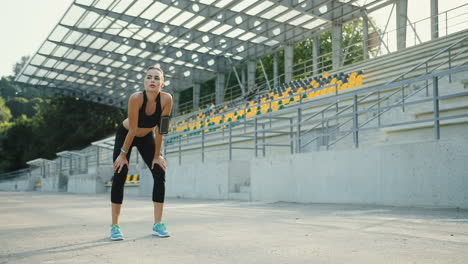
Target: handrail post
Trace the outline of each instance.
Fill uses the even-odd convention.
[[[380,90],[378,90],[378,95],[377,93],[378,99],[378,116],[377,114],[378,120],[378,125],[380,128],[381,124],[381,115],[380,117],[381,107],[380,92]]]
[[[179,152],[178,150],[179,154],[179,165],[181,165],[181,135],[179,135]]]
[[[402,90],[401,88],[402,94],[402,111],[405,112],[405,96],[404,89],[404,85],[402,85]]]
[[[439,107],[438,88],[438,77],[433,77],[433,102],[434,122],[434,138],[437,140],[441,139],[440,138],[440,131],[439,112]]]
[[[98,146],[96,146],[96,167],[99,167],[100,163],[100,147]]]
[[[265,142],[266,143],[265,129],[265,125],[263,122],[262,124],[262,139],[263,147],[262,151],[263,153],[263,157],[265,157],[266,153],[266,146]]]
[[[448,33],[448,20],[447,15],[448,11],[445,12],[445,18],[446,30],[447,31],[445,32],[447,37]]]
[[[205,155],[204,152],[205,152],[204,147],[205,135],[205,131],[203,128],[202,133],[201,145],[202,157],[202,162],[203,164],[205,160],[204,155]]]
[[[451,68],[451,51],[452,50],[448,49],[448,55],[449,59],[448,57],[448,61],[449,71]],[[449,83],[453,82],[452,81],[452,75],[450,72],[449,77]]]
[[[293,120],[291,117],[290,122],[290,149],[292,155],[293,153],[293,125]],[[300,143],[296,143],[298,144],[296,150],[296,152],[298,147],[300,152]]]
[[[357,95],[354,95],[353,112],[353,126],[354,144],[357,149],[359,146],[358,126],[358,112],[357,99]]]
[[[232,129],[230,121],[228,125],[229,125],[229,159],[231,162],[232,158]]]
[[[302,117],[301,119],[302,113],[302,109],[300,108],[298,108],[297,117],[297,138],[296,153],[300,153],[301,151],[301,123]],[[291,132],[292,130],[292,120],[291,118]],[[291,147],[291,153],[293,153],[293,149]]]
[[[429,85],[428,83],[428,79],[426,79],[426,96],[429,96],[428,85]],[[425,70],[427,76],[428,73],[428,62],[426,62],[425,65]]]
[[[257,118],[255,118],[254,125],[254,135],[255,151],[255,157],[258,157],[258,128]]]

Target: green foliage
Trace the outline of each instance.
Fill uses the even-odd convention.
[[[4,98],[8,101],[11,98],[18,96],[19,93],[21,92],[20,87],[19,87],[12,82],[11,77],[2,77],[0,80],[0,96]]]
[[[11,111],[11,113],[14,119],[24,114],[25,115],[30,118],[36,113],[36,110],[43,101],[42,99],[38,98],[33,99],[29,100],[25,98],[19,97],[14,97],[7,102],[6,105]]]
[[[30,101],[36,103],[37,113],[32,118],[22,115],[16,119],[14,123],[5,123],[0,126],[0,170],[16,170],[25,167],[27,161],[38,158],[55,159],[55,153],[66,150],[80,149],[86,147],[92,142],[111,135],[115,132],[117,125],[125,119],[126,114],[123,110],[108,106],[92,103],[82,100],[77,100],[74,98],[57,96],[46,99],[44,103],[40,104],[40,99]]]
[[[0,123],[6,122],[10,120],[12,116],[11,112],[7,105],[5,103],[4,99],[0,97]]]
[[[52,94],[51,93],[39,88],[21,83],[15,83],[12,76],[9,76],[0,78],[0,97],[3,97],[7,101],[15,97],[22,97],[27,99],[31,99],[39,97],[44,97]]]
[[[20,61],[14,64],[13,67],[14,77],[18,76],[18,75],[21,71],[24,66],[26,65],[30,58],[30,56],[22,56],[20,59]]]
[[[1,141],[0,162],[0,166],[2,170],[17,170],[24,166],[29,156],[36,156],[38,150],[34,144],[33,120],[29,119],[23,115],[15,120],[15,123],[5,130],[0,137]]]

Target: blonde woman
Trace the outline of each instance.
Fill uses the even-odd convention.
[[[164,72],[158,67],[151,67],[146,70],[144,85],[144,91],[134,93],[130,96],[128,106],[128,117],[121,123],[117,129],[114,147],[113,159],[114,163],[114,176],[112,184],[111,196],[112,210],[111,240],[122,240],[124,237],[120,230],[119,219],[124,191],[124,186],[128,169],[132,146],[136,146],[144,161],[153,175],[154,183],[152,197],[154,208],[154,212],[153,235],[164,237],[170,236],[165,225],[162,221],[162,216],[165,192],[165,182],[166,162],[161,153],[161,145],[163,141],[163,134],[160,133],[160,125],[161,117],[169,117],[171,114],[173,102],[172,96],[168,93],[162,91],[164,84]]]

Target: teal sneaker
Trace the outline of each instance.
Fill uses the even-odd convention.
[[[120,230],[120,226],[118,225],[112,224],[111,227],[111,233],[110,240],[115,241],[120,240],[124,240],[122,232]]]
[[[158,223],[153,225],[153,235],[160,237],[169,237],[170,235],[166,228],[165,224],[161,222]]]

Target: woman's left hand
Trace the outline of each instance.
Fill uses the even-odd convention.
[[[153,159],[151,169],[155,168],[154,167],[154,164],[158,164],[164,171],[165,173],[166,169],[166,163],[165,159],[161,156],[157,157],[156,157]]]

